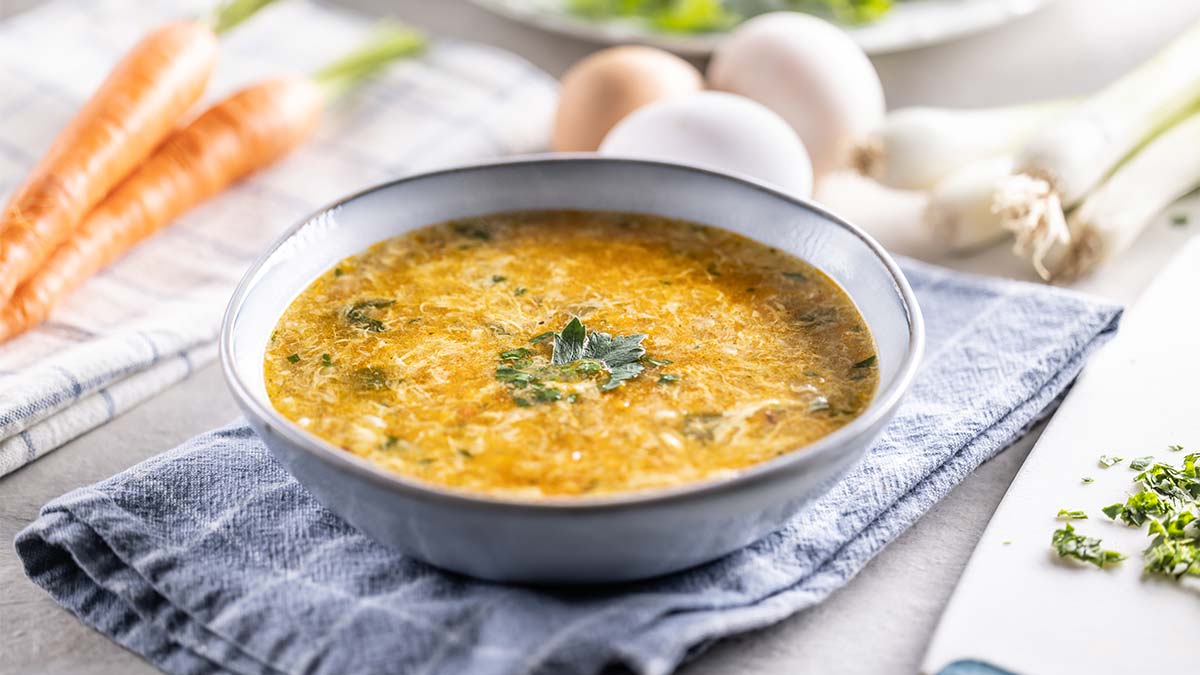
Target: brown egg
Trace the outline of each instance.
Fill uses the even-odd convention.
[[[703,88],[702,76],[691,64],[665,51],[643,46],[621,46],[598,51],[573,66],[563,77],[551,146],[557,151],[593,151],[597,149],[607,132],[630,112],[646,104],[695,92]]]

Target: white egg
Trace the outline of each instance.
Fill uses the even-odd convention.
[[[882,122],[885,112],[883,89],[876,71],[862,50],[838,27],[809,15],[792,12],[773,12],[756,17],[741,24],[715,51],[707,71],[708,83],[715,89],[736,93],[762,103],[782,116],[800,136],[810,154],[817,177],[846,165],[851,148]]]
[[[812,189],[812,170],[807,151],[797,135],[782,118],[765,107],[741,96],[721,92],[703,91],[681,98],[653,103],[637,110],[618,123],[606,136],[599,149],[600,153],[615,156],[658,160],[701,167],[737,175],[745,175],[774,185],[802,198],[810,197]]]

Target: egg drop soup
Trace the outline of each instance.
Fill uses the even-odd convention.
[[[494,215],[431,225],[382,242],[337,264],[309,285],[285,311],[271,337],[265,357],[266,388],[274,407],[300,427],[332,444],[399,474],[442,486],[511,498],[593,495],[671,486],[721,476],[802,448],[848,423],[869,405],[878,382],[874,341],[851,299],[824,274],[791,255],[719,229],[666,218],[618,213],[554,211]]]

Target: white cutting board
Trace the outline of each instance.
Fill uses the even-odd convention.
[[[1123,500],[1134,486],[1129,460],[1148,455],[1179,465],[1183,454],[1200,450],[1200,238],[1193,239],[1127,312],[1115,339],[1094,355],[1019,472],[977,546],[941,620],[921,671],[935,674],[957,660],[978,660],[1022,675],[1164,673],[1200,672],[1200,584],[1185,585],[1142,576],[1141,552],[1149,543],[1143,529],[1128,528],[1105,517],[1099,508]],[[1051,533],[1062,524],[1054,517],[1060,508],[1087,510],[1090,519],[1073,523],[1078,533],[1102,538],[1104,545],[1130,556],[1118,566],[1102,570],[1059,560],[1050,548]],[[1099,467],[1098,457],[1105,453],[1124,457],[1126,461],[1107,469]],[[1167,445],[1182,444],[1185,452],[1170,452]],[[1089,475],[1095,483],[1080,482]]]

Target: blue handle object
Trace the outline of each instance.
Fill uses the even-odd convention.
[[[980,661],[970,660],[965,660],[952,663],[940,671],[939,675],[1016,675],[1015,673],[996,667]]]

